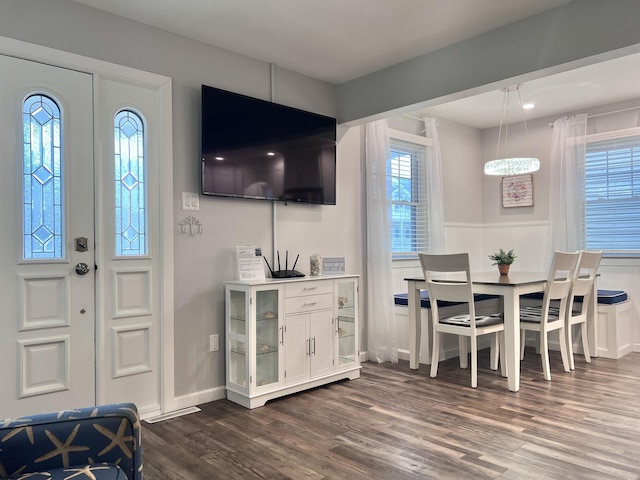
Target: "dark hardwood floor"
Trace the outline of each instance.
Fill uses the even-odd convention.
[[[249,411],[224,399],[199,406],[203,411],[154,424],[143,423],[144,480],[213,479],[342,479],[355,480],[425,478],[432,479],[640,479],[640,353],[632,353],[618,360],[595,358],[589,366],[581,356],[576,356],[576,370],[570,374],[563,372],[558,352],[551,352],[552,381],[544,381],[539,356],[529,350],[522,364],[521,389],[516,393],[508,392],[506,380],[488,368],[488,349],[480,354],[477,390],[470,387],[470,371],[458,369],[456,358],[441,363],[437,378],[430,379],[427,365],[413,372],[405,360],[395,364],[364,363],[361,378],[330,385],[269,402],[266,406]]]

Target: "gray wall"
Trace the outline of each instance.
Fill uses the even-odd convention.
[[[215,333],[224,334],[223,282],[237,277],[234,253],[235,245],[260,244],[269,256],[273,250],[272,205],[267,202],[200,197],[200,212],[181,211],[181,192],[199,192],[200,86],[205,84],[268,100],[271,89],[270,64],[197,42],[66,0],[0,0],[0,35],[172,77],[174,189],[166,194],[174,197],[175,246],[175,395],[179,397],[224,386],[224,351],[209,353],[208,336]],[[351,132],[342,128],[338,148],[338,206],[277,205],[275,231],[279,249],[301,254],[298,270],[308,272],[310,255],[315,252],[325,256],[344,256],[350,273],[362,273],[362,246],[359,128]],[[336,116],[336,86],[276,67],[275,80],[275,102],[331,116]],[[192,238],[178,233],[177,223],[191,213],[204,224],[204,234]]]
[[[340,85],[338,89],[338,117],[340,121],[357,123],[366,118],[384,116],[391,111],[396,114],[492,90],[509,84],[518,83],[639,51],[640,43],[640,29],[637,22],[640,17],[640,3],[636,0],[574,0],[567,4],[436,51],[353,80]]]

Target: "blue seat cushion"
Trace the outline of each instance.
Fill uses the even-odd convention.
[[[403,293],[399,294],[394,294],[394,301],[395,305],[402,306],[408,306],[408,293]],[[420,294],[421,296],[421,307],[429,309],[431,307],[428,290],[421,290]],[[474,297],[475,301],[477,302],[490,299],[498,298],[498,296],[485,294],[475,294]],[[441,307],[457,305],[463,304],[463,302],[457,302],[439,301],[437,306]]]
[[[598,289],[598,303],[610,305],[620,303],[627,301],[628,297],[627,292],[620,290],[608,290]],[[538,300],[542,300],[543,296],[543,292],[534,292],[536,293],[526,294],[522,296],[524,298]],[[577,297],[574,299],[578,302],[582,301],[582,297]]]

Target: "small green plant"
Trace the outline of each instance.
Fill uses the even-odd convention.
[[[514,253],[513,249],[506,252],[501,248],[498,252],[488,256],[494,263],[491,265],[509,265],[513,263],[517,257]]]

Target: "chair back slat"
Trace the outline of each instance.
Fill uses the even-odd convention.
[[[419,257],[426,281],[432,307],[437,318],[438,301],[458,302],[467,304],[468,312],[472,319],[472,324],[475,325],[475,311],[473,291],[470,275],[469,253],[445,254],[432,254],[420,253]],[[455,281],[445,276],[438,276],[438,274],[456,274]]]
[[[586,314],[593,292],[593,287],[602,256],[603,251],[581,251],[580,258],[576,269],[568,302],[568,315],[575,310],[575,313]],[[583,298],[577,305],[574,301],[576,296]]]
[[[592,288],[602,256],[602,251],[595,252],[593,251],[582,251],[573,282],[572,295],[586,297],[590,295]]]
[[[564,309],[567,303],[578,262],[580,254],[579,252],[563,252],[555,251],[546,285],[542,304],[543,312],[548,311],[551,301],[556,300],[560,300],[560,314],[564,318]],[[543,321],[546,321],[546,315],[543,315]]]

